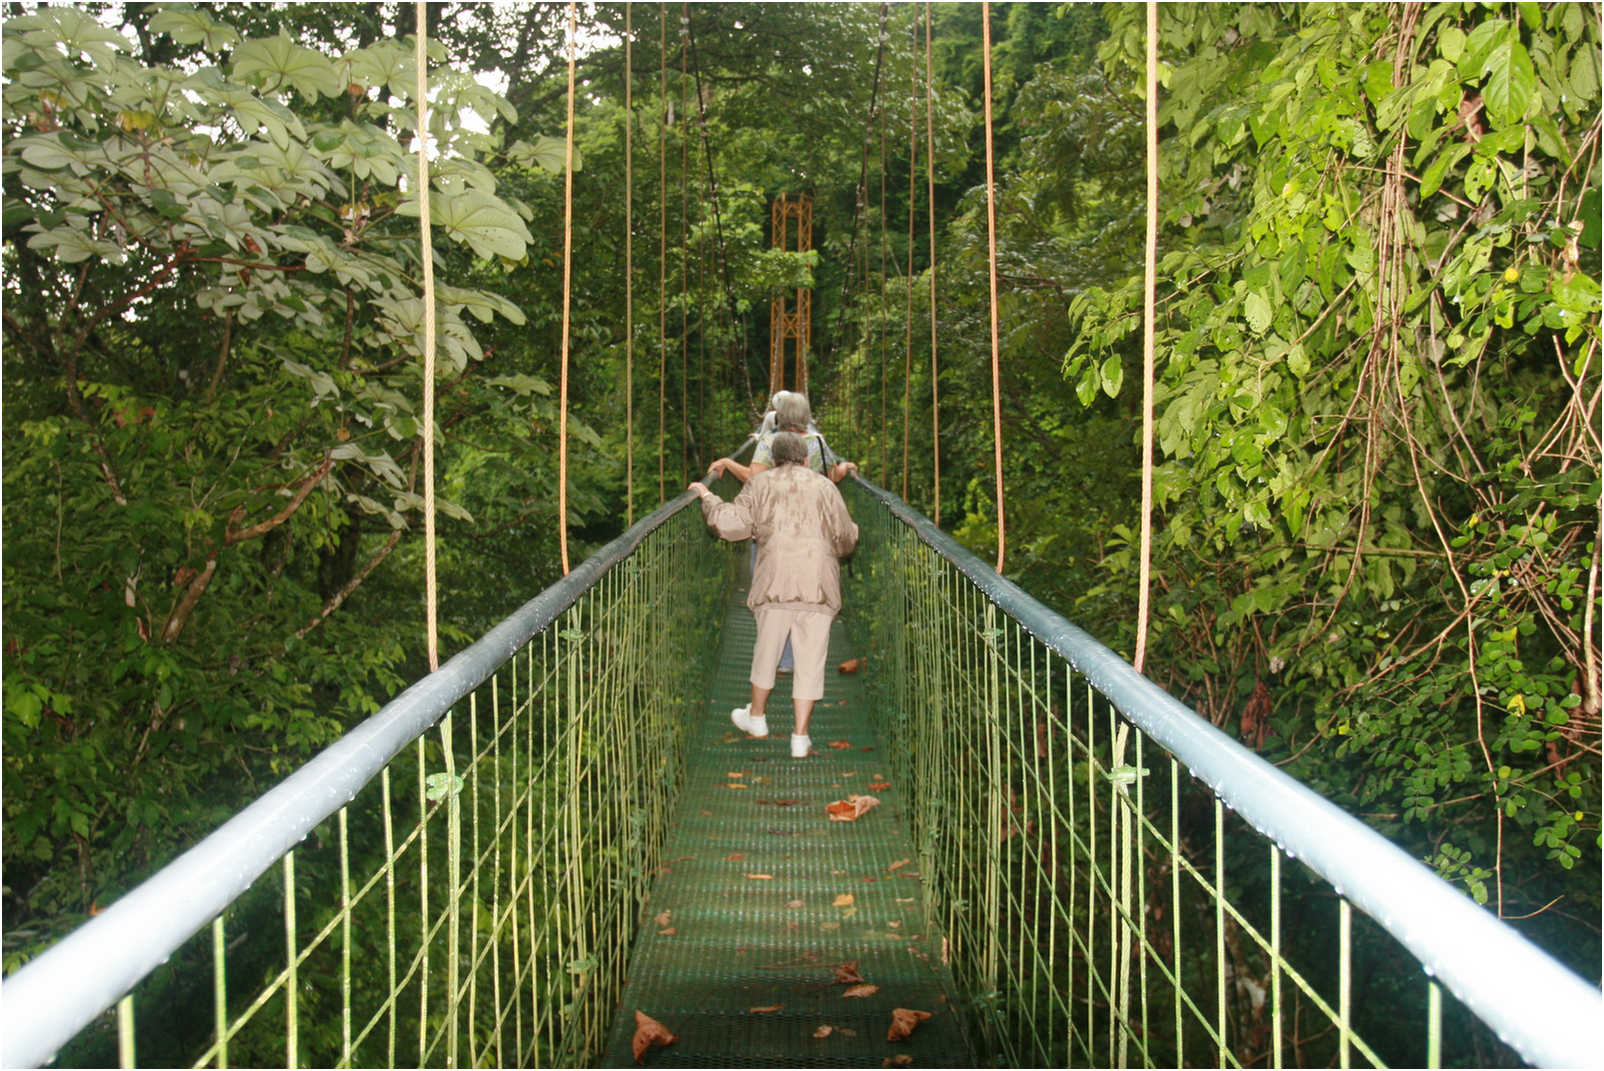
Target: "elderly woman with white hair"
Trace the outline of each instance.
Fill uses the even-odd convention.
[[[757,442],[750,465],[744,465],[732,458],[718,458],[708,469],[713,476],[728,472],[744,483],[754,475],[773,467],[771,448],[774,432],[789,431],[803,437],[808,451],[806,466],[838,483],[850,472],[857,471],[856,463],[842,460],[826,468],[823,437],[813,424],[810,404],[806,396],[798,392],[781,390],[771,398],[772,409],[765,417],[757,435]]]
[[[855,549],[859,533],[834,482],[807,467],[808,446],[799,434],[781,431],[772,440],[773,467],[754,474],[734,500],[725,502],[698,481],[688,487],[700,496],[705,520],[720,538],[734,542],[754,537],[758,551],[747,603],[758,620],[750,674],[751,698],[749,705],[731,711],[731,722],[754,737],[767,737],[766,704],[773,689],[780,652],[789,637],[797,661],[792,691],[796,722],[791,739],[792,757],[807,757],[811,744],[807,728],[815,702],[822,697],[830,627],[841,606],[839,559]]]

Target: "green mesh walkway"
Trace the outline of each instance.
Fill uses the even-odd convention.
[[[921,881],[902,809],[905,786],[887,783],[888,764],[865,719],[866,692],[859,677],[838,674],[835,667],[853,654],[839,618],[833,631],[825,698],[814,708],[811,758],[792,760],[788,748],[793,719],[788,678],[781,678],[768,707],[770,738],[754,741],[733,728],[727,712],[745,702],[755,623],[738,596],[729,604],[719,661],[702,721],[692,729],[685,790],[651,897],[603,1064],[631,1067],[636,1008],[644,1011],[679,1036],[675,1044],[647,1051],[642,1066],[880,1066],[887,1058],[906,1053],[916,1067],[974,1065],[950,1001],[953,983],[942,964],[943,940],[926,919]],[[874,795],[882,803],[854,822],[831,822],[824,807],[853,793]],[[886,1041],[894,1007],[931,1011],[906,1042]],[[845,997],[849,986],[835,982],[835,966],[855,960],[864,983],[879,987],[867,997]]]

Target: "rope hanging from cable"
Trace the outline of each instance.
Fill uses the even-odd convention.
[[[993,129],[993,90],[991,57],[990,4],[982,3],[984,70],[984,89],[988,249],[989,303],[995,474],[997,515],[997,551],[996,572],[1000,574],[1004,571],[1006,548],[1005,509],[1002,458],[1002,431],[1000,415],[1000,357]]]
[[[563,284],[561,337],[559,431],[559,541],[563,574],[568,575],[570,571],[568,540],[567,489],[567,471],[568,449],[567,436],[571,314],[571,287],[573,167],[574,147],[577,16],[575,2],[568,3],[567,44],[568,73],[565,146],[564,189]]]
[[[423,419],[422,442],[424,478],[426,641],[428,664],[431,672],[439,668],[438,622],[437,617],[438,593],[436,561],[435,488],[434,471],[435,337],[436,331],[428,159],[427,45],[427,3],[416,3],[415,59],[417,71],[417,129],[418,161],[417,184],[424,309],[423,370]]]

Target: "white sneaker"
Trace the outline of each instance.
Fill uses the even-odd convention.
[[[767,737],[768,731],[765,716],[752,717],[749,712],[749,706],[732,709],[730,716],[735,726],[754,737],[759,738]]]
[[[809,756],[811,745],[810,736],[791,734],[791,754],[793,758],[803,758]]]

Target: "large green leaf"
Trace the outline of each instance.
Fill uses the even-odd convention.
[[[345,89],[335,62],[323,54],[295,43],[282,29],[279,36],[249,40],[234,52],[234,74],[236,78],[253,81],[273,89],[288,87],[310,97],[321,94],[334,97]]]
[[[500,256],[513,261],[521,260],[532,238],[522,220],[511,208],[494,196],[479,190],[468,189],[453,193],[434,191],[430,198],[431,224],[443,230],[455,240],[465,243],[479,256],[489,258]],[[416,201],[409,201],[398,210],[405,215],[417,215]]]

